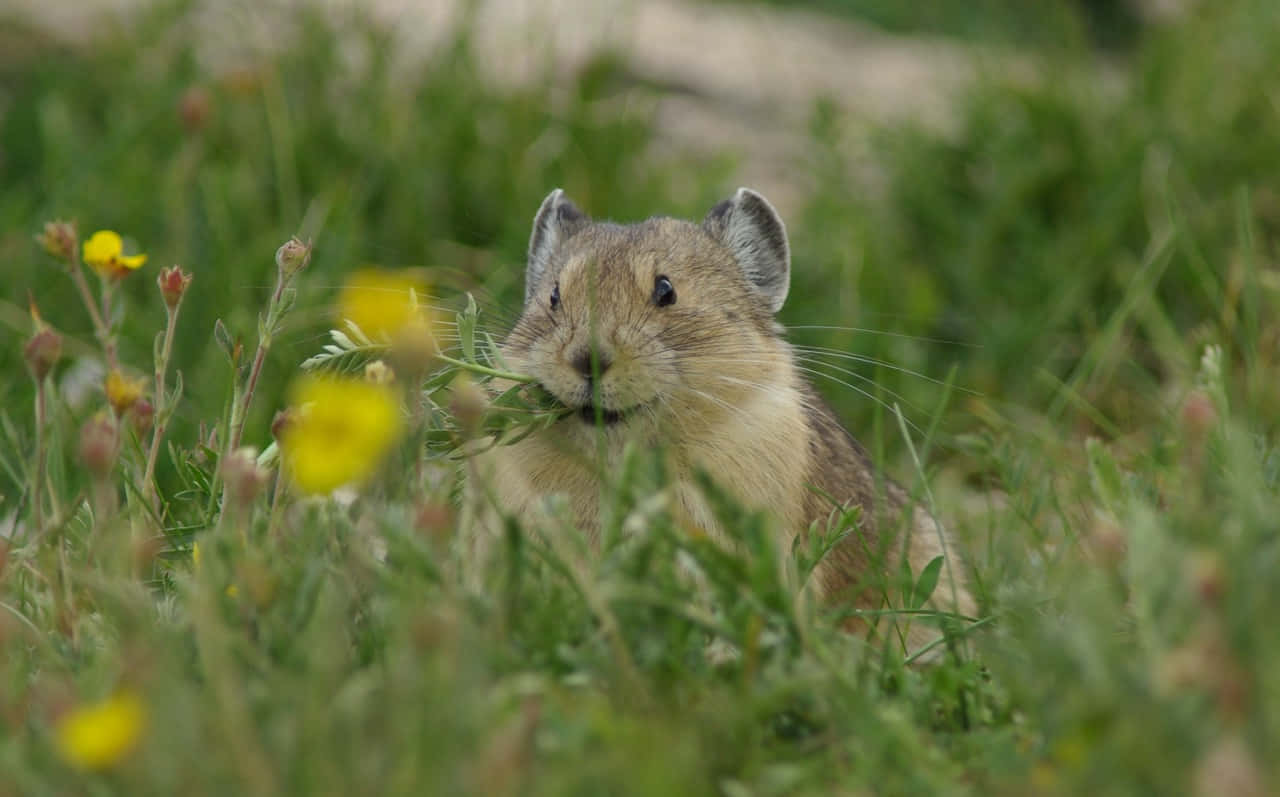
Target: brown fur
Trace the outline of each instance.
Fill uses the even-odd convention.
[[[574,414],[514,445],[498,446],[473,460],[474,476],[490,486],[502,509],[538,526],[545,520],[546,496],[564,495],[575,526],[593,540],[599,529],[600,467],[612,468],[628,439],[663,447],[672,469],[674,505],[684,522],[732,543],[733,529],[721,529],[692,481],[694,468],[702,468],[746,505],[770,511],[785,536],[783,551],[815,521],[824,525],[836,507],[822,494],[861,509],[861,526],[835,549],[814,574],[812,589],[826,599],[866,609],[901,603],[883,588],[885,571],[895,574],[909,528],[909,560],[915,573],[944,550],[940,527],[895,484],[877,480],[872,462],[796,368],[792,352],[773,320],[770,304],[740,261],[756,252],[735,253],[714,212],[703,225],[661,217],[630,226],[588,222],[572,205],[538,216],[531,251],[530,287],[524,313],[501,347],[511,368],[532,375],[569,407],[591,404],[626,413],[620,422],[599,427]],[[973,605],[962,583],[954,551],[948,544],[949,561],[932,602],[969,614]],[[485,501],[472,489],[469,503],[481,545],[496,526],[485,518]],[[609,365],[594,384],[572,366],[585,350]],[[667,276],[677,292],[674,305],[656,307],[653,290],[657,277]],[[539,247],[539,225],[558,211],[562,226],[553,230],[554,247]],[[933,635],[926,627],[908,635],[913,646]],[[556,287],[560,304],[552,310],[550,296]],[[765,288],[777,292],[777,279]]]

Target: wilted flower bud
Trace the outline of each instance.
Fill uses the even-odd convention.
[[[1193,793],[1198,797],[1207,797],[1221,795],[1231,795],[1235,797],[1261,797],[1268,793],[1263,774],[1248,746],[1241,736],[1232,734],[1218,740],[1195,766],[1193,778]]]
[[[447,540],[456,527],[454,510],[447,502],[431,501],[421,504],[417,509],[414,520],[414,527],[434,540]]]
[[[1185,431],[1194,438],[1202,438],[1213,426],[1217,420],[1217,410],[1210,396],[1200,390],[1195,390],[1188,397],[1182,408],[1181,419]]]
[[[76,253],[78,238],[75,223],[60,220],[46,223],[41,234],[37,236],[37,240],[45,250],[51,255],[70,264]]]
[[[108,402],[115,411],[118,417],[123,417],[142,396],[144,383],[143,379],[134,379],[124,376],[119,370],[112,370],[108,375],[105,382],[104,388]]]
[[[24,358],[30,371],[37,382],[43,381],[61,356],[62,346],[62,336],[45,323],[39,314],[33,301],[30,309],[35,328],[35,332],[24,347]]]
[[[153,425],[155,413],[155,409],[151,402],[145,398],[141,398],[135,402],[130,411],[130,419],[136,432],[141,435],[147,432]]]
[[[1202,552],[1190,557],[1186,564],[1186,577],[1191,589],[1202,602],[1211,606],[1219,604],[1225,592],[1227,578],[1225,568],[1220,557],[1216,553]]]
[[[395,379],[395,374],[391,367],[381,360],[374,360],[366,365],[364,373],[365,380],[373,384],[384,385],[392,383]]]
[[[449,409],[467,435],[473,435],[478,432],[488,405],[488,397],[483,389],[464,373],[455,378],[451,386]]]
[[[212,105],[212,100],[209,91],[201,86],[191,86],[185,91],[180,99],[178,109],[179,115],[185,129],[189,132],[196,132],[203,128],[209,117]]]
[[[273,438],[278,441],[296,419],[296,410],[292,408],[286,408],[277,412],[273,418],[270,429]]]
[[[302,243],[298,238],[294,237],[279,247],[276,254],[276,263],[281,272],[286,276],[290,276],[304,269],[308,265],[312,251],[311,245]]]
[[[242,447],[230,453],[221,465],[222,475],[227,488],[229,499],[241,506],[246,506],[252,503],[270,479],[270,474],[257,464],[257,450],[251,447]]]
[[[132,546],[132,553],[135,566],[140,570],[145,570],[153,566],[167,547],[164,536],[144,536],[135,540]]]
[[[430,326],[430,319],[422,317],[414,317],[402,326],[392,337],[390,353],[392,360],[402,371],[412,373],[423,373],[430,368],[439,352],[439,348]]]
[[[192,275],[186,273],[180,266],[176,265],[170,268],[162,269],[158,277],[157,282],[166,305],[171,309],[177,307],[192,280]]]
[[[109,475],[114,465],[118,451],[119,438],[116,423],[104,412],[99,412],[83,425],[80,432],[79,447],[80,458],[94,476],[101,478]]]

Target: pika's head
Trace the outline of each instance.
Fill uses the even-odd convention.
[[[701,224],[659,216],[631,226],[592,221],[558,189],[546,198],[535,216],[528,254],[523,313],[502,347],[511,366],[532,376],[575,413],[557,424],[558,429],[604,427],[609,433],[638,432],[654,437],[691,433],[717,420],[730,420],[753,395],[775,391],[790,375],[789,361],[773,318],[784,302],[789,286],[789,249],[783,222],[770,204],[756,192],[743,188],[711,209]]]

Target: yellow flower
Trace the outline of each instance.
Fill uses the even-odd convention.
[[[143,265],[148,257],[144,254],[123,255],[123,241],[115,231],[103,230],[94,233],[83,245],[83,259],[85,263],[103,277],[122,277]]]
[[[392,340],[408,327],[429,324],[430,320],[421,302],[426,296],[425,284],[410,272],[396,272],[367,268],[351,275],[338,297],[338,320],[352,320],[372,341]]]
[[[312,376],[300,381],[292,391],[292,403],[301,410],[295,419],[282,432],[280,442],[285,468],[298,488],[307,493],[327,493],[344,484],[362,481],[370,476],[399,436],[401,425],[400,407],[395,392],[386,386],[359,380]]]
[[[108,768],[120,761],[136,747],[146,726],[146,709],[140,697],[132,691],[122,691],[102,701],[76,708],[60,719],[55,729],[57,748],[64,759],[77,768],[87,770],[99,770]]]
[[[106,378],[104,388],[108,402],[115,411],[118,416],[122,416],[138,402],[142,395],[145,383],[144,379],[133,379],[126,377],[118,370],[112,370]]]

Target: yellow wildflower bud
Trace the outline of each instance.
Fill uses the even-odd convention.
[[[313,376],[300,381],[292,392],[294,405],[300,408],[297,414],[281,431],[280,443],[285,469],[300,490],[310,493],[327,493],[345,484],[363,481],[371,475],[399,436],[402,424],[399,404],[395,392],[385,386],[372,384],[360,380]]]
[[[117,764],[136,747],[141,738],[146,725],[146,708],[140,697],[132,691],[122,691],[102,701],[74,709],[59,720],[55,730],[57,747],[62,757],[75,767],[85,770],[103,770]]]
[[[108,402],[115,411],[118,417],[122,417],[141,399],[145,382],[143,379],[134,379],[126,377],[118,370],[112,370],[106,378],[104,388]]]
[[[123,242],[119,234],[108,229],[94,233],[83,245],[83,261],[102,277],[117,278],[123,277],[144,264],[147,258],[146,254],[123,255]]]

